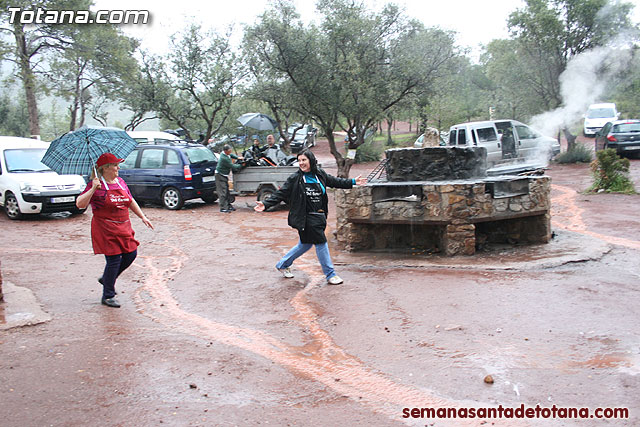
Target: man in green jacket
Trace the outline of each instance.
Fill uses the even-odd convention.
[[[229,174],[233,171],[238,171],[243,167],[239,164],[233,162],[239,158],[237,156],[231,153],[232,149],[231,145],[225,144],[223,147],[223,151],[220,155],[216,169],[215,176],[216,190],[218,194],[219,198],[220,212],[229,213],[236,210],[230,203],[229,184]]]

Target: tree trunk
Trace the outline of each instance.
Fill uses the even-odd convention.
[[[334,135],[332,129],[323,128],[327,138],[331,153],[335,158],[338,169],[337,177],[348,178],[350,169],[354,161],[345,157],[337,150]]]
[[[567,151],[572,151],[575,146],[575,142],[577,138],[577,136],[573,135],[567,128],[563,128],[563,132],[567,141]]]
[[[17,57],[20,70],[20,76],[23,83],[29,118],[30,136],[40,136],[39,118],[35,93],[36,91],[35,77],[32,70],[23,27],[16,18],[14,25],[14,32],[16,40]]]
[[[388,118],[387,121],[388,128],[387,129],[387,145],[391,146],[393,144],[391,126],[393,122],[394,121],[390,118]]]

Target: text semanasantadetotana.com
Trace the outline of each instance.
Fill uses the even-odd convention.
[[[95,13],[87,10],[47,10],[40,8],[33,10],[26,10],[16,7],[8,7],[10,14],[9,21],[12,25],[17,22],[21,24],[96,24],[148,24],[150,15],[149,10],[98,10]]]
[[[537,405],[534,407],[527,407],[523,404],[518,407],[504,407],[500,405],[496,407],[462,408],[449,407],[437,408],[403,408],[402,413],[402,418],[450,419],[459,418],[474,418],[485,419],[498,418],[510,419],[541,418],[574,419],[596,418],[599,419],[629,419],[629,412],[628,408],[597,408],[592,411],[588,408],[564,407],[541,407]]]

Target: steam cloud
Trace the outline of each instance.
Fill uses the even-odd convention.
[[[629,68],[633,55],[629,42],[618,40],[608,46],[596,48],[579,54],[570,60],[565,71],[560,75],[561,93],[564,104],[555,110],[543,113],[532,118],[531,121],[532,125],[546,135],[554,135],[562,128],[572,126],[582,118],[590,104],[607,101],[605,91],[614,79],[616,77]]]

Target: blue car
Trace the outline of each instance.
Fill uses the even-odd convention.
[[[119,176],[125,180],[132,194],[137,201],[159,203],[171,210],[178,210],[182,208],[185,201],[200,198],[207,203],[214,203],[217,199],[214,174],[217,163],[217,159],[211,150],[200,144],[181,142],[165,142],[161,143],[140,143],[121,165]]]

